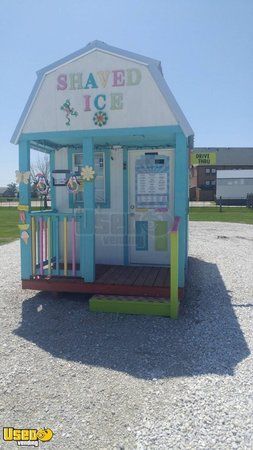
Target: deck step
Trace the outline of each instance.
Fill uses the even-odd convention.
[[[170,302],[168,298],[156,298],[152,297],[132,296],[108,295],[94,295],[90,298],[89,303],[90,311],[95,312],[101,312],[120,313],[133,314],[152,315],[163,316],[170,317]]]

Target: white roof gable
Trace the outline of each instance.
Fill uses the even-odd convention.
[[[37,80],[10,142],[18,143],[20,133],[94,129],[100,127],[96,122],[96,112],[100,111],[104,113],[105,127],[110,128],[140,127],[170,125],[179,125],[186,136],[192,136],[193,132],[190,126],[165,81],[162,74],[161,65],[159,61],[116,48],[99,41],[94,41],[82,49],[48,66],[37,72]]]

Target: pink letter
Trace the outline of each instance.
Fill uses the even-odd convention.
[[[92,96],[88,95],[85,95],[83,96],[84,100],[84,111],[91,111],[90,104],[90,97]]]
[[[125,76],[125,71],[123,70],[114,70],[113,72],[112,70],[113,76],[113,82],[112,86],[114,87],[123,86],[125,85],[124,74]]]
[[[58,76],[57,81],[58,82],[57,86],[57,90],[65,90],[67,87],[67,75],[63,74],[62,74]]]

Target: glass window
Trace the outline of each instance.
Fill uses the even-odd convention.
[[[105,156],[103,152],[95,153],[94,159],[95,173],[96,177],[95,178],[95,202],[99,204],[104,204],[106,200],[105,183]],[[81,170],[83,165],[82,162],[83,157],[82,153],[74,153],[72,163],[73,170],[79,177],[81,174]],[[83,208],[83,191],[81,188],[78,193],[74,195],[74,206],[75,208],[79,207]]]
[[[212,168],[211,171],[212,174],[215,174],[216,173],[216,169],[214,168]]]
[[[216,180],[212,180],[211,183],[214,187],[216,184]]]
[[[209,174],[210,172],[210,168],[206,168],[205,171],[206,174]]]
[[[210,181],[208,180],[206,180],[205,183],[206,186],[209,186],[210,185]]]

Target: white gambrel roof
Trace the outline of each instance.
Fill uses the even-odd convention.
[[[25,124],[26,120],[46,74],[70,62],[96,50],[100,51],[144,64],[146,65],[155,82],[173,114],[177,122],[180,126],[186,137],[194,136],[194,134],[192,129],[170,90],[163,76],[160,61],[111,46],[103,42],[95,40],[87,45],[87,46],[47,66],[37,72],[37,79],[24,109],[11,139],[12,143],[17,144]]]

